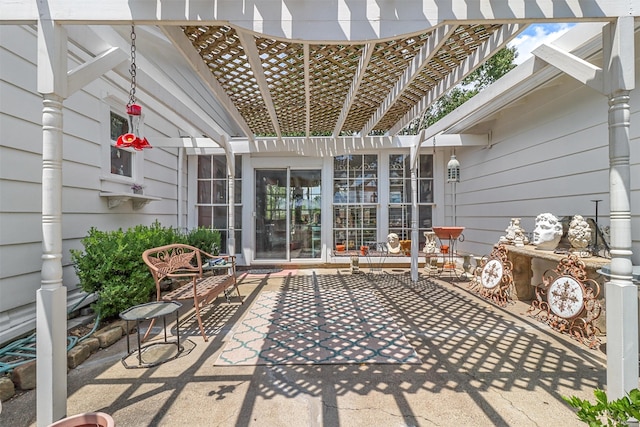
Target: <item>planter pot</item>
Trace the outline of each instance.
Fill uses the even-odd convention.
[[[93,427],[97,426],[102,427],[115,427],[115,423],[112,417],[106,413],[98,412],[94,412],[92,413],[84,413],[65,418],[49,425],[49,427]]]
[[[364,245],[360,247],[360,249],[361,255],[366,256],[368,252],[369,249],[368,246],[364,246]]]
[[[337,246],[336,244],[336,251],[339,252],[344,252],[346,248],[346,246],[342,244],[338,244]]]

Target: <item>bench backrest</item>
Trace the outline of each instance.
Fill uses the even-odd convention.
[[[150,249],[143,252],[142,257],[144,261],[149,268],[157,284],[165,278],[189,278],[202,276],[202,263],[201,252],[198,248],[184,244],[172,244]]]

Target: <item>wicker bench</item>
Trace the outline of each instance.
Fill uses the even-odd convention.
[[[239,292],[236,279],[235,256],[215,256],[191,246],[183,244],[172,244],[146,250],[141,256],[150,270],[156,284],[157,296],[158,301],[168,301],[193,300],[196,316],[202,336],[206,342],[208,338],[205,333],[200,312],[201,307],[214,301],[222,293],[226,293],[227,289],[234,287],[242,303],[242,297]],[[176,289],[164,294],[161,293],[161,282],[166,279],[186,282]],[[209,265],[203,265],[203,258],[214,260],[214,272],[223,274],[203,275]]]

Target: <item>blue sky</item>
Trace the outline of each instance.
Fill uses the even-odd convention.
[[[518,52],[518,56],[515,61],[516,64],[519,64],[531,57],[531,51],[541,44],[551,42],[559,37],[575,25],[576,24],[532,24],[514,40],[509,45],[508,47],[515,46]]]

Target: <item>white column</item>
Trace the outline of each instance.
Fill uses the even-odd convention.
[[[41,280],[41,287],[36,294],[37,314],[36,328],[37,380],[37,416],[38,426],[45,426],[66,416],[67,380],[67,369],[66,346],[67,327],[66,304],[67,294],[66,287],[62,286],[62,232],[61,228],[62,174],[62,100],[54,95],[45,95],[43,113],[43,158],[42,181],[42,225],[43,245]]]
[[[38,91],[43,94],[42,134],[43,140],[42,151],[42,259],[41,286],[36,295],[36,346],[37,365],[36,370],[37,426],[46,426],[66,416],[67,388],[67,367],[66,348],[67,324],[66,307],[67,293],[62,281],[62,152],[63,132],[62,94],[66,92],[66,72],[67,38],[64,28],[50,20],[42,18],[38,23]]]
[[[607,25],[603,32],[603,43],[605,83],[605,90],[609,98],[609,112],[608,117],[609,135],[610,181],[611,262],[611,280],[605,284],[607,341],[607,390],[609,399],[617,399],[638,386],[638,291],[632,281],[630,187],[630,117],[629,94],[635,83],[634,60],[634,17],[620,17],[616,23]]]
[[[418,217],[419,213],[418,204],[418,193],[417,174],[420,138],[417,138],[417,142],[411,147],[410,155],[411,175],[412,212],[411,217],[411,279],[413,282],[417,282],[419,278],[419,244]]]
[[[610,399],[617,399],[638,386],[638,289],[632,282],[631,235],[629,141],[630,111],[628,91],[619,91],[609,96],[610,187],[611,255],[611,280],[605,285],[606,293],[607,362],[607,381],[608,395]]]

